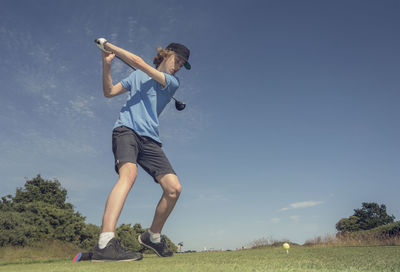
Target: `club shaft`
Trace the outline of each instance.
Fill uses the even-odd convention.
[[[126,62],[121,58],[116,55],[114,56],[123,62],[127,65],[134,70],[136,70],[136,68]]]

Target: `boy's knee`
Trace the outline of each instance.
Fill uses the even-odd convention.
[[[179,198],[180,194],[181,194],[182,188],[180,184],[176,185],[172,187],[167,189],[167,193],[169,197],[175,199]]]
[[[176,176],[177,175],[168,175],[170,176],[165,176],[160,179],[161,185],[162,186],[165,193],[169,198],[172,198],[176,199],[180,196],[182,189],[182,187],[179,181]]]
[[[178,198],[180,196],[182,189],[182,187],[180,183],[178,182],[179,183],[173,186],[171,195],[175,198]]]

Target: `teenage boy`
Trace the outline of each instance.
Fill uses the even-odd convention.
[[[162,187],[163,194],[156,208],[154,217],[151,227],[144,233],[138,237],[139,243],[152,250],[161,257],[169,257],[173,255],[161,237],[162,228],[175,205],[181,192],[181,185],[175,172],[163,151],[158,129],[159,123],[158,117],[172,98],[179,86],[179,80],[175,75],[183,65],[188,71],[191,67],[188,61],[190,53],[189,49],[180,43],[172,43],[165,48],[157,48],[158,52],[154,59],[155,68],[145,62],[142,58],[100,38],[95,41],[102,50],[103,76],[103,91],[105,97],[109,98],[128,92],[128,97],[127,101],[120,111],[119,117],[114,126],[112,137],[112,145],[115,161],[115,169],[119,177],[107,199],[102,222],[102,229],[97,247],[93,253],[92,261],[125,261],[142,259],[142,254],[124,249],[114,237],[114,233],[118,219],[125,202],[126,198],[134,183],[137,175],[138,164]],[[111,76],[111,63],[115,56],[137,69],[131,75],[115,85],[113,84]]]

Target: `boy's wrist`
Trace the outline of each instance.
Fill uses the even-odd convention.
[[[106,69],[111,69],[111,62],[107,61],[108,60],[103,59],[103,68]]]

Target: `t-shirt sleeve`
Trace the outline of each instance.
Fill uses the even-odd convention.
[[[176,77],[166,73],[164,73],[166,82],[166,87],[161,90],[165,90],[170,92],[173,93],[178,89],[178,88],[180,84],[179,79]]]
[[[134,73],[131,73],[131,74],[120,82],[125,89],[129,91],[131,91],[133,78],[134,77]]]

